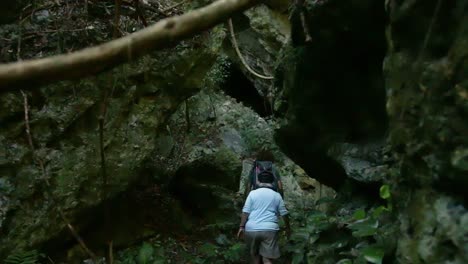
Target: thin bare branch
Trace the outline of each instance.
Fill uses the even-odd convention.
[[[46,172],[44,163],[40,157],[35,155],[35,150],[32,138],[32,134],[29,121],[29,108],[27,96],[21,89],[24,101],[25,124],[27,137],[29,146],[30,146],[33,159],[38,163],[41,170],[43,180],[46,184],[47,188],[46,188],[48,192],[51,192],[51,185]],[[50,196],[58,212],[60,217],[67,227],[72,235],[80,245],[85,252],[94,260],[96,260],[96,255],[87,247],[85,242],[80,236],[76,230],[71,224],[65,216],[63,210],[59,207],[57,203],[51,194]]]
[[[147,28],[148,24],[147,21],[145,17],[141,7],[141,3],[140,0],[134,0],[134,4],[136,12],[138,17],[141,21],[145,28],[146,26]]]
[[[274,79],[274,77],[272,76],[268,76],[260,74],[256,72],[248,65],[240,51],[235,37],[234,30],[233,26],[232,19],[229,19],[228,22],[229,29],[231,37],[231,40],[237,54],[242,63],[248,71],[254,75],[255,76],[262,79]]]
[[[184,4],[189,1],[187,0],[183,0],[179,2],[166,8],[161,11],[161,12],[165,13],[171,10]]]
[[[120,14],[122,2],[122,0],[115,0],[114,20],[114,25],[113,38],[115,38],[119,37],[120,33],[119,29],[120,25]]]

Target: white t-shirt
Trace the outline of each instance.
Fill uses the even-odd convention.
[[[278,215],[284,216],[288,214],[288,213],[281,195],[277,192],[268,188],[260,188],[250,192],[247,198],[242,211],[249,214],[245,229],[247,232],[252,231],[264,231],[279,230],[278,219]]]

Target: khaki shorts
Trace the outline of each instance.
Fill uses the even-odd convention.
[[[245,232],[245,240],[247,245],[247,249],[249,250],[251,256],[261,255],[261,256],[272,259],[280,258],[280,253],[278,243],[278,231],[257,231],[255,232]]]

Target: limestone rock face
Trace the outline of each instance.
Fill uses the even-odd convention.
[[[387,6],[390,17],[387,40],[390,49],[385,59],[384,68],[386,78],[387,102],[386,107],[390,120],[389,138],[400,164],[399,168],[400,174],[392,179],[399,194],[397,200],[401,202],[401,210],[398,215],[402,221],[402,238],[399,242],[398,256],[401,263],[444,263],[449,260],[453,263],[465,263],[468,259],[468,248],[460,242],[460,236],[468,236],[467,229],[460,225],[468,216],[466,208],[466,189],[468,185],[467,170],[461,164],[468,145],[467,101],[468,81],[468,6],[467,1],[388,1]]]
[[[60,236],[62,241],[73,241],[57,211],[59,206],[78,230],[93,221],[87,218],[77,218],[77,216],[124,191],[140,178],[144,165],[152,156],[157,144],[160,130],[182,101],[201,89],[205,75],[215,61],[215,54],[221,43],[209,32],[205,44],[200,45],[196,39],[184,42],[173,50],[156,53],[107,73],[76,82],[63,82],[43,87],[27,93],[32,137],[36,154],[45,166],[45,176],[41,171],[39,164],[33,161],[24,126],[23,98],[20,93],[1,94],[1,115],[0,144],[3,150],[0,155],[0,258],[14,249],[33,248]],[[105,152],[107,183],[109,187],[103,192],[103,177],[101,167],[99,117],[103,115],[103,108],[107,108],[104,121],[102,142]],[[45,184],[44,177],[48,177],[51,186]],[[103,107],[104,97],[107,106]]]
[[[3,150],[0,155],[0,258],[10,253],[14,249],[29,249],[41,246],[46,242],[51,247],[62,241],[74,242],[57,213],[58,206],[80,232],[94,222],[92,212],[102,207],[104,201],[121,201],[123,193],[141,180],[148,170],[160,182],[168,181],[170,190],[186,205],[193,206],[193,212],[207,211],[206,219],[225,221],[236,215],[232,195],[238,191],[242,159],[265,147],[273,149],[279,160],[279,166],[283,173],[289,199],[304,195],[292,173],[299,168],[279,151],[273,140],[273,130],[268,122],[249,109],[220,93],[208,92],[186,100],[201,89],[217,87],[210,79],[221,77],[209,73],[227,33],[219,27],[189,41],[184,41],[174,49],[153,53],[133,63],[122,66],[108,73],[75,82],[63,82],[39,88],[27,93],[32,136],[37,156],[43,161],[50,186],[45,184],[41,170],[33,158],[25,134],[23,97],[18,93],[1,94],[0,99],[0,145]],[[268,6],[260,6],[235,19],[236,30],[240,47],[250,66],[266,74],[272,75],[278,52],[288,40],[289,30],[287,11],[288,1],[274,1]],[[59,22],[63,20],[65,37],[61,42],[48,36],[23,39],[22,59],[27,59],[47,56],[73,48],[77,49],[99,43],[109,38],[109,26],[101,22],[106,6],[94,1],[90,6],[85,31],[71,31],[81,24],[84,8],[67,9],[70,5],[59,5],[53,11]],[[22,26],[25,34],[39,27],[46,29],[53,26],[48,18],[53,12],[44,8]],[[103,179],[100,160],[100,136],[99,119],[103,114],[105,112],[102,142],[105,152],[108,189],[102,193]],[[271,81],[258,80],[245,73],[264,96],[273,87]],[[136,31],[142,25],[123,15],[120,22],[126,27]],[[224,48],[234,61],[239,61],[228,42],[224,42]],[[2,53],[2,60],[15,61],[18,55],[13,52]],[[7,37],[14,39],[19,28],[6,27]],[[13,40],[1,47],[7,50],[17,50]],[[193,128],[181,128],[181,122],[185,125],[187,111]],[[70,14],[79,19],[72,24],[65,14]],[[11,5],[14,1],[7,1],[4,5]],[[122,207],[132,207],[131,202]],[[70,48],[69,43],[77,44]]]
[[[236,38],[240,51],[246,62],[255,72],[267,76],[273,76],[276,65],[280,56],[280,50],[288,43],[290,35],[290,24],[288,18],[287,10],[289,3],[282,1],[272,1],[270,8],[265,5],[260,5],[246,11],[244,15],[240,15],[233,18],[234,28]],[[275,89],[272,80],[265,80],[257,77],[250,73],[241,62],[239,57],[236,53],[231,42],[225,41],[224,48],[230,59],[234,61],[236,65],[253,84],[258,91],[260,95],[266,98],[268,96],[278,98],[280,91]]]
[[[222,221],[221,219],[238,221],[236,204],[232,204],[232,199],[238,194],[241,198],[238,203],[244,202],[241,197],[244,193],[246,172],[242,172],[243,164],[252,160],[260,149],[270,149],[276,158],[275,165],[281,174],[285,187],[285,193],[286,201],[291,208],[301,201],[315,195],[315,189],[319,190],[319,184],[311,179],[306,186],[301,186],[301,178],[309,177],[305,172],[282,153],[280,152],[273,139],[273,130],[268,121],[262,118],[254,111],[219,91],[203,91],[188,100],[190,121],[190,130],[186,131],[187,125],[185,107],[181,107],[173,116],[169,124],[169,129],[175,139],[174,150],[166,156],[160,154],[156,158],[156,166],[165,167],[168,174],[174,175],[171,181],[171,189],[183,202],[190,207],[202,206],[204,211],[209,212],[212,216],[210,221]]]
[[[310,175],[353,200],[360,193],[376,190],[384,183],[389,185],[394,205],[392,213],[394,231],[399,240],[385,239],[388,251],[384,262],[394,260],[399,263],[465,263],[468,259],[466,243],[467,229],[462,225],[468,216],[466,194],[467,183],[466,164],[468,137],[467,95],[468,61],[468,3],[464,1],[371,1],[347,2],[331,1],[305,1],[311,14],[307,19],[313,41],[306,44],[300,33],[303,29],[295,12],[291,16],[293,45],[289,51],[292,55],[280,68],[281,84],[288,99],[286,116],[288,123],[280,128],[276,135],[279,146]]]
[[[378,142],[370,142],[366,144],[338,143],[332,146],[328,151],[328,155],[332,157],[337,161],[338,161],[345,171],[348,176],[353,178],[362,182],[381,182],[385,179],[386,173],[389,169],[388,160],[388,155],[385,155],[385,145],[382,141]]]

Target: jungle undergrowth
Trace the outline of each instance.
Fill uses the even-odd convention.
[[[293,264],[306,263],[328,263],[351,264],[364,264],[368,263],[381,264],[386,256],[392,256],[394,248],[394,234],[397,230],[390,218],[390,212],[394,209],[389,185],[382,185],[380,189],[380,197],[387,204],[381,205],[374,205],[369,208],[363,205],[352,208],[342,207],[342,201],[331,197],[323,197],[315,202],[315,208],[293,213],[292,218],[294,232],[284,248],[290,254]],[[320,205],[326,205],[327,210],[317,210]]]

